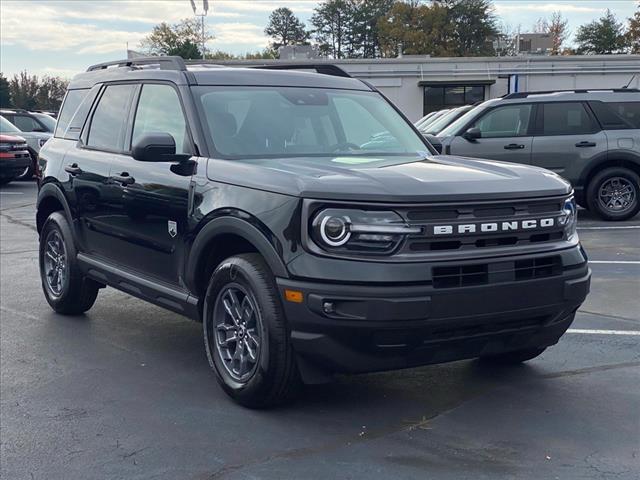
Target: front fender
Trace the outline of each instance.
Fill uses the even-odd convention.
[[[232,216],[222,216],[211,220],[201,228],[193,242],[187,261],[185,276],[185,281],[190,291],[196,291],[198,265],[206,256],[210,244],[216,237],[227,234],[231,234],[239,236],[251,243],[266,261],[275,276],[287,278],[289,277],[286,267],[275,247],[268,239],[262,231],[244,219]]]
[[[45,183],[40,186],[36,203],[36,222],[38,233],[40,233],[41,228],[46,218],[41,218],[40,214],[42,205],[50,198],[55,198],[62,206],[66,219],[72,227],[74,226],[73,217],[69,204],[62,190],[62,188],[55,183],[49,182],[50,183]]]

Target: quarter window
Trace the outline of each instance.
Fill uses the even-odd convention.
[[[629,124],[635,128],[640,128],[640,102],[612,102],[605,104],[608,106],[622,119]]]
[[[111,85],[107,87],[99,101],[92,118],[87,144],[92,147],[99,149],[115,151],[121,150],[122,146],[122,141],[128,109],[135,86],[133,85]]]
[[[531,114],[532,104],[515,104],[496,108],[490,111],[472,126],[480,129],[482,138],[514,137],[527,135]]]
[[[89,91],[86,88],[81,90],[69,90],[66,96],[61,110],[58,117],[55,133],[54,137],[65,137],[65,132],[70,122],[79,106],[82,102]]]
[[[178,95],[174,88],[168,85],[148,84],[143,86],[136,114],[132,138],[132,146],[143,136],[149,133],[168,133],[173,136],[176,144],[176,154],[189,153],[186,131],[186,122]]]
[[[543,135],[575,135],[592,133],[596,130],[594,122],[586,110],[585,106],[581,103],[548,103],[543,105],[543,116],[542,129]]]

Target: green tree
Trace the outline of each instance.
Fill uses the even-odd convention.
[[[46,76],[39,81],[38,91],[35,97],[37,108],[43,110],[48,110],[57,111],[60,107],[66,91],[69,82],[66,80],[58,77]]]
[[[386,16],[397,2],[396,0],[352,0],[353,19],[350,34],[350,56],[364,58],[374,58],[381,55],[379,27],[380,20]]]
[[[400,49],[405,54],[444,56],[452,54],[447,42],[453,34],[453,26],[448,21],[448,12],[447,8],[436,3],[431,5],[403,2],[398,2],[393,6],[388,14],[380,20],[378,25],[382,55],[386,57],[395,57]]]
[[[155,26],[152,31],[140,44],[141,49],[152,55],[175,55],[180,56],[186,59],[193,59],[202,58],[202,52],[200,51],[202,40],[201,24],[195,19],[184,19],[179,22],[174,24],[170,24],[163,22]],[[214,38],[205,28],[205,42]]]
[[[318,43],[322,53],[332,58],[345,58],[348,54],[350,32],[352,28],[353,18],[353,2],[349,0],[327,0],[316,7],[313,15],[310,21],[314,28],[313,34],[314,38]]]
[[[37,96],[40,87],[38,77],[35,75],[29,75],[26,70],[12,76],[14,77],[9,81],[9,89],[12,102],[14,107],[29,110],[37,109]]]
[[[304,23],[297,17],[293,13],[289,8],[281,7],[271,12],[268,23],[264,31],[266,35],[272,38],[272,42],[271,47],[275,50],[282,46],[293,45],[307,44],[310,34],[306,29]]]
[[[472,56],[493,55],[492,39],[498,34],[497,19],[494,13],[492,4],[490,0],[433,0],[435,4],[439,4],[448,10],[448,21],[454,27],[452,36],[447,41],[455,56]]]
[[[9,83],[6,77],[0,72],[0,107],[6,108],[11,107],[11,99],[9,87]]]
[[[640,54],[640,3],[639,3],[633,17],[628,18],[627,42],[631,50],[631,53]]]
[[[616,17],[608,8],[605,15],[599,19],[579,27],[576,35],[575,40],[578,45],[577,51],[581,54],[606,54],[619,53],[624,51],[627,45],[627,39],[625,35],[622,23],[617,21]]]

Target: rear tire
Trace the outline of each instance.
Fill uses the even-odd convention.
[[[66,315],[78,315],[84,313],[92,307],[96,299],[100,285],[96,282],[83,276],[77,263],[76,256],[76,251],[71,230],[67,220],[61,212],[53,212],[44,223],[40,236],[39,260],[41,281],[46,300],[55,312]]]
[[[535,358],[542,354],[547,348],[529,348],[531,349],[518,350],[501,354],[486,356],[479,358],[482,362],[505,365],[509,365],[518,364]]]
[[[634,217],[640,210],[640,177],[633,171],[623,167],[613,167],[602,170],[595,175],[587,187],[586,198],[589,206],[589,210],[599,215],[602,219],[610,221],[622,221]]]
[[[215,372],[218,380],[224,391],[239,404],[251,408],[265,408],[283,404],[292,398],[301,383],[290,338],[289,330],[272,273],[260,255],[251,253],[234,256],[223,261],[216,269],[211,278],[204,301],[203,330],[206,351],[210,365]]]

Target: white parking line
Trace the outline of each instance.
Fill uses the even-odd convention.
[[[613,330],[591,329],[568,329],[566,333],[581,334],[609,335],[640,336],[640,331],[622,330]]]
[[[640,261],[609,261],[589,260],[588,263],[591,264],[623,264],[636,265],[640,265]]]
[[[602,226],[582,227],[578,227],[578,230],[601,230],[620,229],[640,229],[640,225],[635,225],[627,226],[629,225],[625,226]]]
[[[22,195],[25,193],[23,192],[4,191],[0,191],[0,194],[9,195]]]

